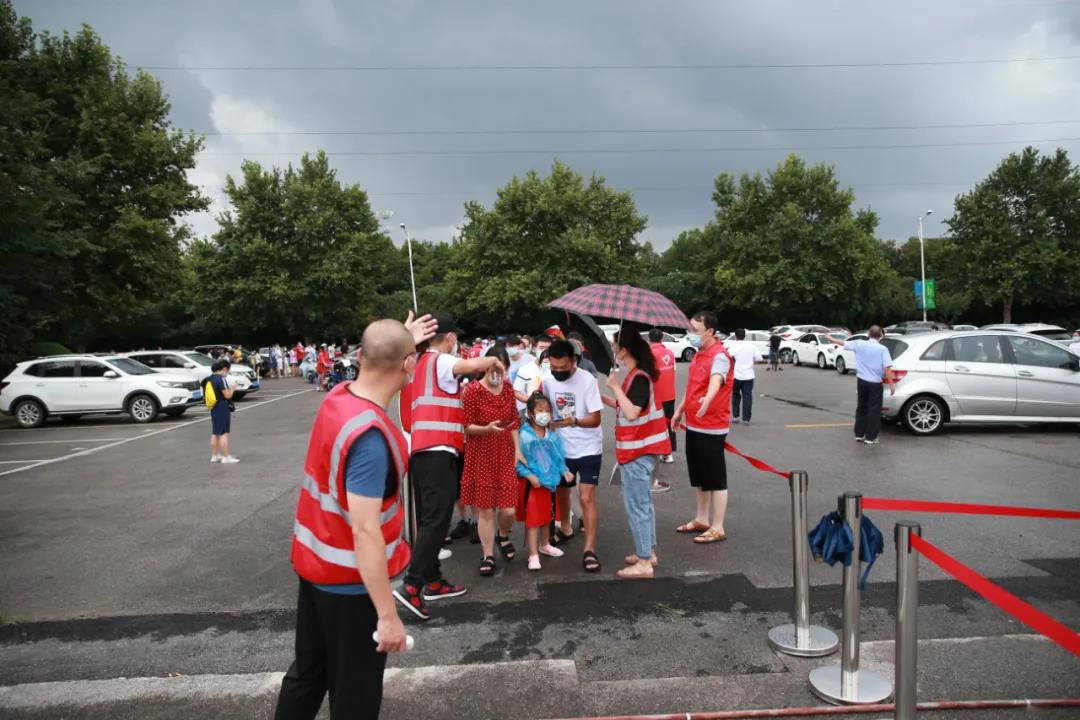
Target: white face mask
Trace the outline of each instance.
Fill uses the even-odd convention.
[[[534,417],[534,421],[538,426],[542,427],[546,427],[550,424],[551,420],[551,414],[546,412],[538,412]]]
[[[486,374],[486,379],[489,385],[496,388],[501,386],[503,384],[503,380],[501,374],[494,372],[490,372]]]

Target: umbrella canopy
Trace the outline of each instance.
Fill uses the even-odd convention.
[[[549,306],[580,315],[615,319],[640,323],[646,326],[652,326],[685,329],[689,324],[688,318],[671,300],[656,292],[626,285],[591,284],[571,291],[549,304]]]
[[[580,332],[584,338],[584,344],[591,360],[599,372],[606,375],[610,373],[614,365],[613,350],[604,333],[590,316],[573,313],[568,313],[568,317],[570,329]]]

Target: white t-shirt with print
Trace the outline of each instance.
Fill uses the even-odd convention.
[[[595,412],[603,410],[603,403],[596,378],[586,371],[579,369],[565,382],[557,381],[548,370],[543,375],[544,392],[552,404],[553,421],[571,417],[575,417],[580,420]],[[599,426],[594,428],[571,427],[561,428],[556,430],[562,442],[566,458],[575,459],[603,454],[603,429]]]

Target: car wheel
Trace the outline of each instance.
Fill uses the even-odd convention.
[[[688,348],[683,351],[682,356],[682,360],[685,362],[691,362],[696,354],[696,350],[692,348]]]
[[[17,424],[20,428],[29,429],[38,427],[42,425],[47,417],[47,413],[43,405],[39,402],[35,400],[23,400],[16,404],[13,412]]]
[[[186,412],[187,408],[173,408],[162,411],[163,413],[169,417],[173,417],[174,418],[182,416]]]
[[[242,400],[246,395],[246,391],[235,391],[231,399],[235,401]]]
[[[792,362],[792,352],[788,349],[782,349],[780,352],[780,359],[781,363],[787,364]]]
[[[945,407],[941,401],[931,396],[920,396],[908,401],[904,407],[901,414],[903,424],[911,432],[918,435],[929,435],[938,431],[945,422]]]
[[[353,366],[350,366],[344,369],[344,379],[351,381],[356,379],[358,374],[357,368]]]
[[[790,355],[791,359],[791,363],[794,365],[800,365],[799,356],[797,351],[792,351]]]
[[[827,369],[827,362],[823,353],[819,353],[817,360],[817,365],[819,369]]]
[[[151,396],[144,394],[138,394],[129,401],[127,410],[129,415],[134,422],[141,424],[149,423],[156,419],[159,410],[157,402]]]
[[[839,374],[846,375],[848,371],[845,360],[844,361],[843,357],[838,356],[835,362],[835,368]]]

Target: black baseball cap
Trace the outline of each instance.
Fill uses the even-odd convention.
[[[437,322],[436,333],[438,334],[453,333],[459,336],[464,335],[464,331],[459,327],[456,318],[451,315],[436,315],[435,318]]]

